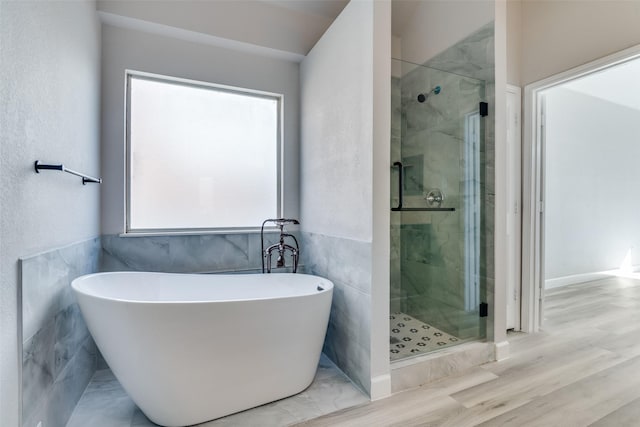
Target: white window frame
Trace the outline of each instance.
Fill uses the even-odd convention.
[[[130,87],[131,77],[135,78],[201,88],[211,88],[218,91],[222,91],[253,97],[277,100],[277,140],[276,144],[277,166],[277,209],[276,218],[283,217],[284,205],[283,183],[284,179],[282,161],[283,157],[283,115],[284,95],[275,93],[188,79],[126,69],[125,74],[125,163],[125,204],[124,220],[125,228],[123,236],[139,236],[162,235],[219,234],[254,232],[260,232],[261,224],[244,227],[218,227],[196,228],[160,228],[149,229],[131,228],[130,224],[131,214],[131,152],[130,131],[131,127],[130,118],[131,94]]]

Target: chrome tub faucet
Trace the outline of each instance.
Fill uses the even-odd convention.
[[[296,225],[300,224],[298,220],[292,219],[278,218],[280,219],[268,219],[263,222],[261,229],[262,270],[262,273],[271,273],[272,267],[272,253],[277,252],[276,268],[282,268],[286,267],[285,256],[287,252],[291,252],[292,262],[292,272],[296,274],[299,260],[299,245],[295,236],[284,231],[285,224],[292,224]],[[264,246],[264,228],[266,224],[272,222],[280,229],[280,234],[278,242],[266,248]],[[285,239],[292,240],[293,245],[285,243]]]

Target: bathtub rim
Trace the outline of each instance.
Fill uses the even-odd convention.
[[[110,272],[101,272],[88,274],[77,277],[71,281],[71,287],[74,292],[78,293],[90,298],[94,298],[107,301],[119,302],[131,304],[160,304],[158,305],[186,304],[236,303],[251,302],[256,301],[281,300],[310,297],[328,292],[332,293],[335,285],[331,280],[317,275],[300,273],[243,273],[235,274],[195,273],[157,272],[147,271],[112,271]],[[252,298],[230,299],[184,300],[186,301],[174,300],[166,300],[158,301],[108,297],[89,292],[80,288],[80,283],[95,276],[121,275],[122,274],[142,275],[146,274],[159,275],[184,276],[203,276],[208,275],[220,278],[242,276],[247,277],[251,276],[276,275],[298,276],[313,277],[321,280],[325,286],[324,290],[295,295],[283,295]]]

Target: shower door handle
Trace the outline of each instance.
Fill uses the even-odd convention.
[[[393,166],[397,166],[399,175],[398,183],[399,181],[398,196],[398,205],[396,208],[392,208],[392,211],[401,210],[403,205],[403,165],[401,162],[397,161],[393,163]]]

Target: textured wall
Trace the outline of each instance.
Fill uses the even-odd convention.
[[[102,165],[105,181],[102,194],[102,234],[116,234],[124,232],[124,176],[125,172],[124,153],[124,96],[125,70],[129,69],[277,93],[284,94],[283,162],[284,216],[298,218],[298,172],[299,104],[298,73],[299,67],[297,63],[228,50],[220,48],[132,30],[103,25],[102,64]]]
[[[356,240],[370,241],[372,234],[372,128],[373,124],[372,63],[372,9],[365,4],[355,2],[347,7],[301,64],[301,107],[303,114],[301,133],[301,214],[304,219],[303,230]]]
[[[19,417],[18,332],[18,257],[95,237],[99,234],[99,185],[82,185],[80,179],[67,174],[45,171],[38,175],[33,172],[33,161],[59,162],[79,171],[99,175],[99,129],[100,27],[95,14],[95,3],[87,1],[31,2],[1,2],[0,7],[0,61],[2,72],[0,83],[0,138],[2,142],[0,149],[0,196],[2,207],[0,223],[0,326],[0,410],[2,425],[17,426]]]

